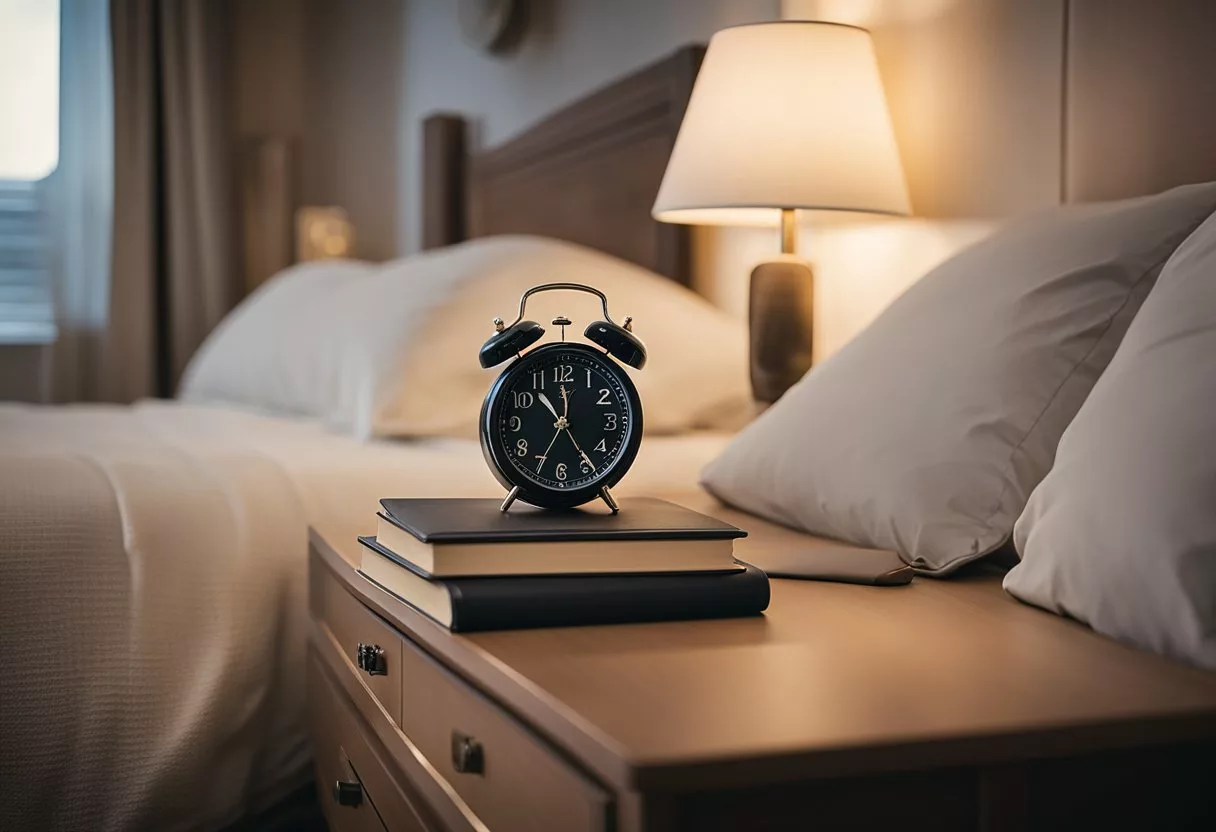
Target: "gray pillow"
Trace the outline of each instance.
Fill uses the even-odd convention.
[[[1020,599],[1084,621],[1104,634],[1208,668],[1216,668],[1216,215],[1205,222],[1172,256],[1109,366],[1061,440],[1053,469],[1036,489],[1015,528],[1015,545],[1024,560],[1006,576],[1005,589]]]
[[[863,546],[892,549],[925,574],[944,574],[997,548],[1008,539],[1030,493],[1051,467],[1057,442],[1107,364],[1169,254],[1216,208],[1215,183],[1177,188],[1153,197],[1052,210],[1014,223],[933,270],[898,299],[864,332],[812,371],[732,442],[703,472],[703,485],[723,501],[782,523]]]

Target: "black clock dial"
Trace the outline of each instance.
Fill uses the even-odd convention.
[[[512,467],[528,479],[543,487],[560,490],[588,485],[603,475],[616,459],[629,432],[630,407],[618,373],[603,360],[580,352],[551,352],[547,359],[533,363],[523,372],[515,374],[502,393],[506,400],[498,418],[499,439],[507,449]]]
[[[544,505],[574,505],[592,498],[602,485],[614,485],[632,461],[640,440],[640,407],[634,387],[621,367],[595,349],[576,344],[551,344],[533,351],[507,369],[491,391],[482,428],[488,457],[503,483],[521,487],[525,500]]]

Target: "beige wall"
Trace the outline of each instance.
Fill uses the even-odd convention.
[[[282,137],[293,141],[297,204],[336,205],[345,209],[357,230],[357,255],[380,261],[398,255],[399,198],[395,188],[400,147],[405,0],[359,0],[353,3],[330,0],[243,0],[235,5],[233,62],[235,70],[236,145],[257,137]],[[447,7],[445,0],[423,0]]]
[[[809,217],[799,237],[803,252],[816,266],[816,357],[820,361],[848,341],[929,268],[992,231],[1000,219],[1057,204],[1061,194],[1062,72],[1065,0],[781,0],[781,16],[786,19],[818,19],[861,25],[872,33],[916,218],[829,225]]]
[[[440,109],[477,115],[476,145],[495,145],[542,117],[603,84],[691,42],[706,42],[715,30],[737,23],[777,19],[780,0],[533,0],[533,21],[518,48],[506,56],[489,56],[464,43],[459,32],[454,4],[440,0],[411,0],[406,5],[402,133],[403,163],[398,175],[401,207],[399,230],[400,249],[405,253],[417,251],[420,243],[420,122],[426,115]]]
[[[356,227],[358,256],[379,261],[420,249],[421,121],[433,111],[448,110],[472,115],[477,146],[494,145],[584,94],[691,42],[705,43],[716,30],[738,23],[777,19],[781,0],[531,0],[531,23],[516,49],[502,56],[490,56],[466,44],[459,33],[455,8],[449,0],[362,0],[356,3],[334,3],[329,0],[244,0],[236,6],[234,33],[236,144],[267,135],[290,138],[296,150],[298,202],[345,207]],[[776,247],[772,234],[708,229],[697,232],[697,289],[725,308],[744,315],[748,270]]]
[[[485,55],[462,43],[450,4],[413,0],[406,7],[400,183],[399,248],[405,253],[419,249],[419,121],[432,110],[445,109],[479,115],[478,144],[496,144],[569,101],[691,40],[706,42],[716,29],[742,22],[799,16],[874,25],[886,81],[903,101],[915,102],[894,115],[900,140],[911,148],[909,175],[914,200],[931,216],[951,217],[942,221],[864,221],[838,225],[807,216],[800,237],[802,251],[816,269],[816,353],[820,359],[837,350],[928,268],[991,230],[989,219],[1051,202],[1058,191],[1058,159],[1050,151],[1001,172],[1010,186],[985,192],[968,184],[1017,137],[1002,133],[1010,112],[1018,113],[1020,130],[1056,129],[1060,100],[1043,98],[994,77],[961,78],[959,63],[949,65],[933,56],[950,47],[964,64],[979,63],[976,50],[991,49],[1050,63],[1050,30],[1042,27],[1061,0],[1045,0],[1037,14],[1010,0],[827,0],[759,2],[752,0],[675,0],[671,2],[556,0],[538,4],[542,13],[519,50],[502,59]],[[775,231],[706,228],[697,233],[695,288],[739,318],[746,314],[747,275],[755,264],[778,251]],[[956,107],[970,108],[977,123],[964,133],[951,133],[933,118],[957,118]],[[929,95],[945,76],[956,78],[951,94],[934,101]],[[938,187],[947,160],[956,165],[953,190]],[[988,96],[1000,97],[1003,106],[988,101]],[[912,116],[930,112],[927,122]]]
[[[245,71],[256,83],[242,93],[239,122],[247,133],[286,131],[300,140],[301,196],[311,203],[343,205],[356,223],[360,256],[382,259],[418,251],[420,240],[420,123],[435,110],[459,111],[476,117],[475,145],[496,144],[572,100],[690,41],[706,42],[722,26],[781,17],[829,19],[862,24],[873,29],[916,212],[925,220],[854,222],[841,227],[805,217],[800,249],[817,270],[817,357],[835,352],[930,266],[992,230],[992,219],[1054,202],[1059,194],[1059,146],[1044,142],[1014,165],[1006,161],[1026,135],[1059,129],[1060,100],[1045,79],[1058,77],[1061,0],[627,0],[533,0],[533,21],[516,51],[493,57],[463,43],[449,0],[363,0],[355,4],[320,0],[243,0]],[[707,228],[697,233],[695,287],[713,301],[739,317],[746,315],[747,273],[778,249],[774,232]],[[984,69],[997,64],[1019,68],[1015,79]],[[975,180],[991,178],[993,187],[975,188]]]
[[[782,0],[783,18],[829,20],[863,26],[872,33],[916,216],[932,218],[1000,218],[1059,203],[1061,188],[1062,71],[1066,0]]]
[[[1064,123],[1065,0],[531,0],[537,15],[517,52],[493,58],[462,43],[450,0],[367,0],[345,4],[319,0],[241,0],[264,18],[256,28],[268,38],[249,44],[255,60],[307,80],[293,91],[274,75],[261,77],[256,107],[245,107],[246,124],[280,123],[309,135],[304,187],[312,201],[341,203],[351,211],[369,256],[378,258],[417,251],[419,240],[419,121],[432,110],[450,109],[478,116],[480,145],[497,143],[571,100],[690,41],[706,42],[717,28],[742,22],[780,18],[830,20],[858,24],[872,31],[916,219],[859,221],[837,226],[812,216],[802,218],[801,253],[814,263],[817,279],[817,354],[820,359],[836,351],[932,265],[991,231],[1000,219],[1060,203],[1066,178],[1063,148],[1089,135]],[[696,233],[695,288],[737,316],[746,314],[747,272],[777,249],[774,233],[707,229]],[[1187,29],[1164,36],[1172,25],[1200,32],[1212,13],[1206,0],[1191,0],[1147,26],[1161,43],[1191,43]],[[1123,29],[1135,29],[1142,14],[1135,0],[1121,0],[1107,13],[1107,0],[1074,2],[1074,13],[1114,17]],[[1084,105],[1117,107],[1121,102],[1071,91],[1070,112]],[[1125,147],[1098,134],[1089,139],[1112,154]],[[297,26],[306,36],[307,49],[291,48]],[[1205,132],[1195,129],[1192,143],[1205,148]],[[1088,167],[1109,167],[1108,155],[1088,153],[1101,161]],[[1095,70],[1089,80],[1101,85],[1106,75]]]
[[[420,239],[420,125],[425,116],[441,108],[475,116],[475,143],[495,144],[591,90],[691,42],[705,42],[720,27],[779,17],[779,0],[531,0],[531,22],[517,48],[502,56],[490,56],[465,43],[459,34],[455,5],[449,0],[360,0],[343,4],[327,0],[243,0],[237,4],[234,31],[237,142],[261,136],[284,136],[295,141],[299,202],[345,207],[356,227],[358,256],[378,261],[418,251]]]

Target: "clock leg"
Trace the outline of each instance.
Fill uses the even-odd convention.
[[[507,512],[510,507],[516,499],[520,489],[518,486],[511,489],[502,503],[499,510],[504,513]]]
[[[613,514],[618,513],[619,507],[608,488],[606,486],[601,488],[600,495]]]

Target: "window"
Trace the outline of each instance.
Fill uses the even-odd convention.
[[[4,125],[0,133],[0,180],[35,181],[43,179],[53,171],[58,160],[59,60],[59,0],[0,0],[0,121]]]
[[[49,230],[46,215],[46,179],[57,166],[59,154],[59,94],[60,0],[0,0],[0,343],[39,343],[53,340],[55,333],[50,299]]]

